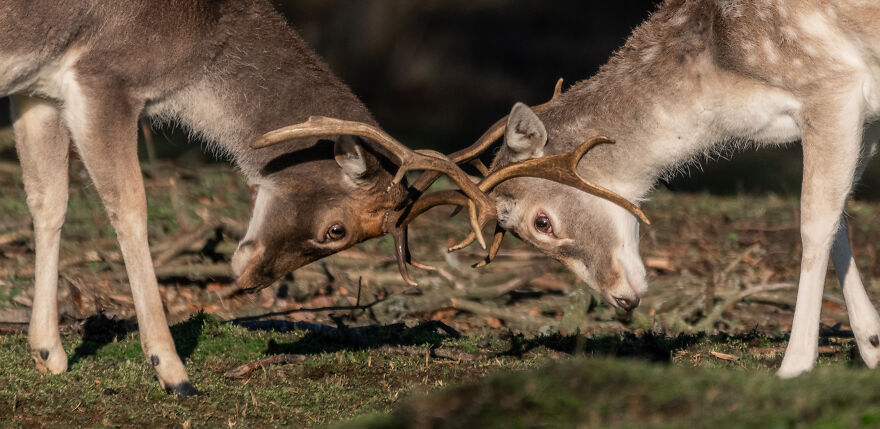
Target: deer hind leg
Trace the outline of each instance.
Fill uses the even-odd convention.
[[[81,90],[74,84],[70,84],[70,93],[65,96],[64,117],[76,146],[103,202],[116,233],[125,264],[135,306],[143,351],[164,389],[186,396],[198,393],[190,384],[183,365],[177,353],[168,326],[158,288],[148,244],[147,231],[147,206],[141,171],[137,155],[137,118],[142,104],[129,99],[123,91],[114,91],[112,85],[99,88],[91,87]],[[83,94],[91,93],[101,94],[93,98]]]
[[[61,228],[65,218],[68,196],[68,156],[70,140],[57,107],[48,101],[24,96],[13,96],[12,101],[12,111],[17,152],[21,163],[28,206],[33,219],[36,255],[34,300],[29,327],[29,342],[31,353],[39,369],[57,374],[65,371],[67,367],[67,356],[62,347],[58,324],[57,287],[58,279],[58,264]]]
[[[808,100],[804,107],[802,140],[804,163],[801,206],[801,236],[803,249],[798,291],[791,335],[783,361],[777,375],[784,378],[795,377],[812,369],[818,355],[818,332],[824,284],[830,251],[838,233],[846,197],[851,189],[861,152],[862,116],[861,91],[854,88],[850,91],[830,91],[818,99]]]
[[[841,226],[837,231],[831,253],[832,262],[843,291],[850,322],[858,347],[861,356],[868,367],[875,368],[880,360],[880,316],[870,300],[865,290],[852,254],[845,225],[841,218]],[[863,153],[859,167],[855,173],[856,181],[860,177],[880,138],[880,123],[876,123],[866,129],[863,141]]]

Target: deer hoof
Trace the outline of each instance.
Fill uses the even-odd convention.
[[[57,350],[51,350],[48,348],[41,348],[33,350],[31,354],[34,359],[37,369],[42,372],[48,372],[54,374],[59,374],[65,372],[67,368],[67,357],[63,349],[59,347]]]
[[[869,339],[870,344],[874,347],[880,347],[880,336],[879,338],[877,334],[870,336]]]
[[[176,385],[166,387],[166,392],[176,394],[182,398],[194,396],[201,395],[201,392],[194,388],[189,381],[185,381]]]

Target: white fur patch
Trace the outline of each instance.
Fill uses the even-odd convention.
[[[159,103],[147,105],[145,111],[147,115],[156,117],[158,121],[182,124],[191,133],[191,137],[199,138],[206,142],[210,150],[233,161],[244,154],[235,152],[236,148],[246,150],[248,144],[244,141],[248,138],[243,132],[242,118],[230,112],[226,107],[230,102],[222,98],[223,91],[202,82],[191,85]],[[259,172],[250,170],[244,165],[238,165],[244,175],[251,180],[259,176]],[[244,144],[230,144],[237,141]],[[225,142],[222,146],[218,142]]]

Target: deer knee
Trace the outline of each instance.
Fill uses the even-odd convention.
[[[35,230],[47,232],[55,232],[60,230],[66,218],[67,204],[67,196],[65,191],[65,195],[57,195],[51,196],[44,193],[38,193],[35,195],[28,195],[27,202],[28,206],[33,218],[34,226]]]

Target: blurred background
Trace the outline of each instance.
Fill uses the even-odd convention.
[[[612,2],[565,0],[542,2],[520,0],[272,0],[306,40],[369,107],[385,129],[412,147],[437,149],[448,152],[469,144],[496,120],[506,114],[514,102],[540,103],[547,99],[557,78],[565,78],[565,88],[592,75],[624,41],[633,28],[645,19],[654,8],[655,0],[628,0]],[[769,192],[790,196],[799,193],[801,173],[799,146],[786,150],[739,153],[731,161],[709,162],[690,170],[690,175],[677,178],[670,184],[675,191],[707,191],[714,194],[759,193]],[[159,157],[174,158],[189,152],[188,157],[211,157],[201,153],[199,145],[182,144],[185,138],[178,130],[156,130]],[[856,196],[873,199],[880,198],[880,177],[870,168]],[[0,126],[8,126],[8,100],[0,102]],[[0,155],[14,158],[14,151],[6,150]]]

